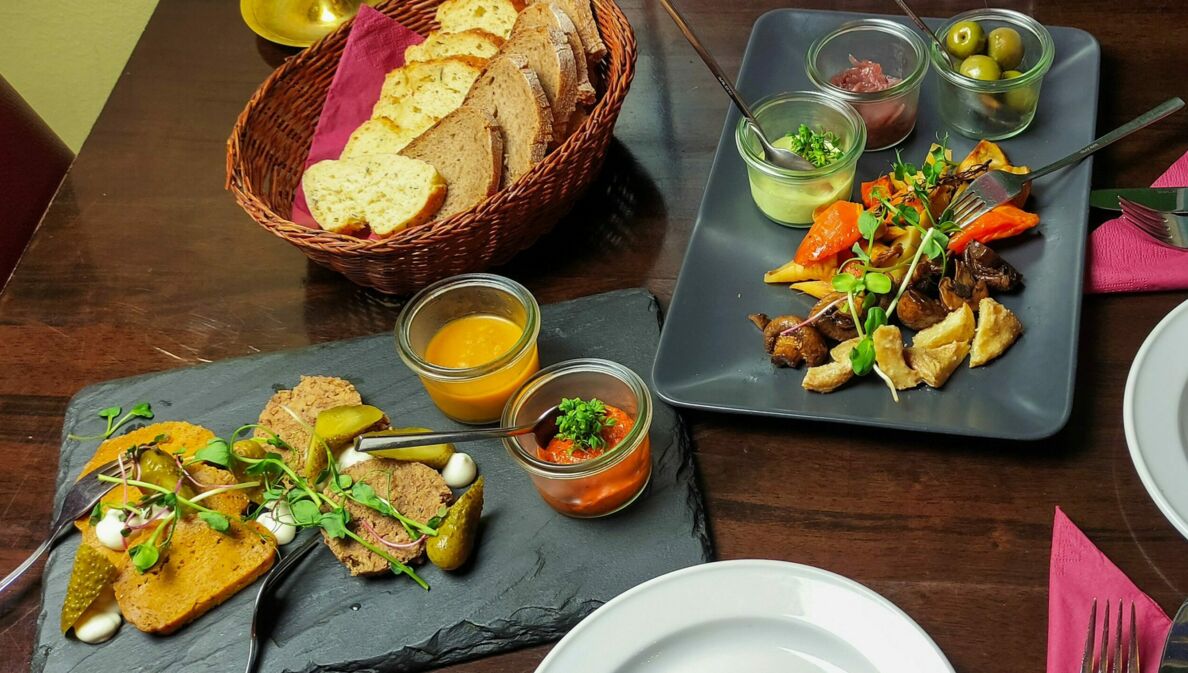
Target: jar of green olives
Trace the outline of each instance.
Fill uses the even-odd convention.
[[[1015,136],[1025,130],[1035,117],[1043,78],[1054,61],[1054,46],[1050,34],[1039,22],[1019,12],[1003,9],[976,9],[955,16],[936,33],[944,44],[944,50],[934,43],[930,47],[932,65],[939,75],[938,105],[943,121],[962,135],[976,139],[998,140]]]

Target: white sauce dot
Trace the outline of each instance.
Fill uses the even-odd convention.
[[[113,596],[103,604],[94,606],[88,617],[74,625],[75,635],[80,641],[91,644],[101,643],[110,639],[118,630],[123,620]]]
[[[452,488],[462,488],[471,484],[477,478],[477,467],[474,461],[468,454],[459,452],[452,455],[442,471],[442,476],[447,485]]]
[[[102,545],[112,550],[121,551],[125,549],[125,539],[122,533],[125,527],[124,511],[113,508],[106,511],[103,517],[95,526],[95,533],[98,540]]]
[[[357,451],[353,447],[348,445],[340,454],[337,460],[337,466],[339,471],[344,471],[354,465],[368,461],[374,458],[370,453]]]
[[[297,528],[288,502],[283,500],[278,500],[267,504],[264,511],[255,520],[270,531],[276,538],[278,546],[290,543],[295,537]]]

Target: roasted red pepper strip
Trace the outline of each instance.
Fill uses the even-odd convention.
[[[858,227],[858,218],[864,210],[861,204],[843,201],[837,201],[818,213],[808,233],[797,250],[795,261],[799,264],[808,265],[851,248],[861,237]]]
[[[868,209],[873,208],[881,203],[873,197],[873,191],[877,188],[884,199],[891,199],[894,189],[889,176],[884,175],[873,181],[861,183],[861,196],[863,205]]]
[[[948,249],[954,253],[962,253],[971,241],[975,240],[982,243],[1017,235],[1036,226],[1039,222],[1039,216],[1024,211],[1010,204],[999,206],[982,216],[950,238]]]

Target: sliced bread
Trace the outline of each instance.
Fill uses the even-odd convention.
[[[456,33],[432,32],[422,43],[408,47],[404,53],[405,62],[427,61],[454,56],[467,56],[488,59],[495,55],[504,42],[503,38],[480,29],[471,29]]]
[[[429,220],[441,206],[447,194],[446,184],[436,169],[430,164],[396,154],[378,154],[343,160],[329,160],[315,163],[303,175],[303,186],[310,212],[322,228],[334,232],[350,234],[368,228],[379,237],[389,236],[407,227],[421,224]]]
[[[567,125],[576,108],[577,82],[575,56],[563,34],[559,31],[522,25],[514,31],[502,49],[502,53],[522,56],[538,77],[552,112],[553,146],[560,143],[567,135]],[[576,58],[584,58],[580,53]]]
[[[552,137],[552,116],[547,99],[537,76],[520,55],[508,54],[492,59],[469,93],[464,105],[484,111],[494,117],[502,132],[503,146],[503,169],[500,186],[506,186],[516,181],[544,158]]]
[[[418,136],[440,119],[458,107],[483,69],[485,62],[474,57],[456,56],[421,62],[409,63],[390,72],[385,78],[379,99],[373,109],[372,118],[389,118],[397,126],[412,137]]]
[[[432,164],[444,178],[448,187],[446,198],[433,220],[443,219],[469,209],[497,191],[499,187],[503,161],[503,142],[499,127],[491,114],[476,108],[462,107],[448,115],[403,149],[402,155]]]
[[[539,2],[524,9],[519,15],[513,28],[513,34],[523,27],[533,27],[537,26],[559,31],[564,34],[572,52],[575,56],[575,65],[577,73],[577,105],[593,105],[596,101],[596,91],[591,82],[584,48],[579,34],[573,22],[565,12],[553,2]]]
[[[442,32],[455,33],[473,29],[480,29],[506,39],[510,34],[518,12],[527,4],[522,0],[446,0],[437,7],[436,16]]]
[[[276,557],[275,539],[256,522],[243,522],[231,517],[227,531],[217,532],[195,516],[187,516],[176,523],[170,543],[161,554],[160,562],[147,572],[138,572],[128,563],[123,566],[114,583],[115,596],[125,619],[141,631],[163,635],[172,633],[226,600],[268,571]]]
[[[535,2],[556,2],[565,12],[575,25],[583,43],[588,61],[592,65],[601,61],[608,54],[607,49],[601,38],[594,12],[590,0],[535,0]]]
[[[348,159],[374,154],[394,154],[400,152],[416,135],[413,131],[401,127],[395,122],[385,117],[381,117],[364,121],[351,135],[339,158]]]

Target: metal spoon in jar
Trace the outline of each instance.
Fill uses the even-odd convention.
[[[747,104],[736,91],[732,82],[709,52],[702,44],[683,17],[668,0],[659,0],[678,27],[743,115],[762,146],[766,160],[770,163],[782,168],[802,171],[815,170],[815,166],[792,151],[773,147]]]
[[[955,69],[956,65],[944,44],[936,34],[924,21],[924,20],[909,7],[904,0],[894,0],[898,5],[909,18],[924,32],[928,35],[939,48],[940,53],[948,59],[950,66]]]
[[[535,422],[515,426],[485,429],[474,429],[449,432],[425,432],[395,435],[386,435],[381,433],[365,433],[354,440],[354,450],[362,452],[368,452],[452,443],[458,443],[533,434],[541,447],[545,447],[557,432],[556,421],[560,414],[559,409],[555,406],[545,411]]]

